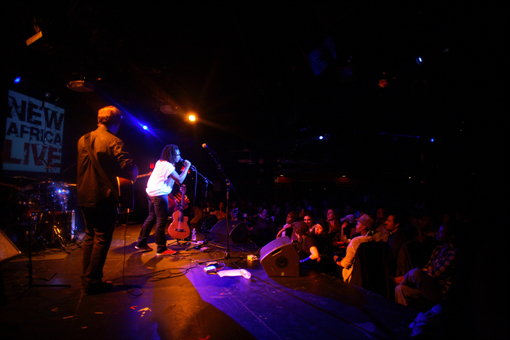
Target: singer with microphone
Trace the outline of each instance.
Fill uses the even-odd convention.
[[[188,160],[183,160],[184,164],[184,168],[180,175],[175,169],[175,164],[182,160],[180,151],[177,145],[170,144],[164,147],[159,160],[157,161],[148,181],[146,191],[148,199],[149,214],[143,225],[135,248],[144,251],[152,251],[153,249],[147,245],[147,240],[155,224],[155,240],[157,247],[157,255],[171,255],[177,252],[167,249],[166,242],[165,229],[169,214],[169,208],[168,195],[171,193],[174,183],[181,185],[185,179],[191,164]]]

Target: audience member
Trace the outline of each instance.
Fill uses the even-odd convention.
[[[347,215],[340,219],[341,229],[341,240],[345,243],[349,243],[351,239],[355,236],[357,223],[356,219],[356,215],[353,213],[353,209],[351,205],[346,205],[344,212]]]
[[[338,214],[335,209],[329,208],[327,211],[326,217],[328,225],[328,230],[327,232],[332,235],[335,240],[337,237],[339,242],[341,239],[342,231],[342,227]]]
[[[394,259],[397,260],[398,253],[403,244],[408,240],[405,233],[400,227],[400,216],[394,213],[390,213],[387,218],[386,223],[385,221],[384,228],[387,233],[387,242],[391,250]]]
[[[299,211],[298,216],[298,221],[304,221],[305,214],[306,215],[310,215],[311,213],[311,211],[304,208],[301,208],[297,211]]]
[[[258,246],[262,246],[266,244],[270,241],[274,239],[276,235],[276,231],[272,219],[269,217],[267,209],[263,208],[255,220],[255,224],[251,229],[251,235],[252,239]]]
[[[329,232],[329,225],[324,219],[323,222],[316,225],[311,235],[314,238],[321,260],[317,268],[322,272],[336,276],[337,271],[333,261],[333,234]]]
[[[361,243],[373,241],[373,237],[368,235],[369,231],[371,231],[374,225],[374,221],[368,214],[364,214],[357,219],[356,232],[361,235],[353,238],[347,247],[345,257],[341,259],[337,256],[334,256],[334,260],[336,264],[342,267],[342,276],[345,282],[349,282],[351,278],[355,255],[358,248]]]
[[[386,242],[388,237],[388,233],[386,231],[384,227],[385,221],[386,223],[387,217],[386,210],[383,208],[379,208],[377,211],[376,215],[376,219],[374,225],[374,240],[377,242],[382,241]]]
[[[300,263],[304,264],[311,267],[317,267],[317,263],[321,261],[321,258],[313,237],[310,236],[309,228],[307,224],[303,222],[296,222],[296,234],[298,239],[296,243],[300,259]]]
[[[226,219],[227,215],[226,216],[226,211],[225,204],[222,202],[220,202],[217,210],[213,212],[216,216],[218,220],[219,221],[225,219]]]
[[[426,264],[437,244],[435,237],[431,236],[430,230],[432,229],[430,216],[426,213],[421,213],[412,219],[413,231],[414,237],[408,242],[404,243],[399,251],[397,258],[397,270],[396,275],[401,276],[403,275],[413,268],[421,268]]]
[[[415,304],[420,301],[427,300],[433,305],[440,303],[444,298],[446,293],[451,286],[452,274],[452,270],[457,253],[457,249],[453,243],[455,236],[455,230],[452,225],[444,224],[440,228],[436,238],[441,244],[435,248],[428,262],[422,269],[418,268],[413,269],[403,276],[395,278],[395,282],[398,284],[395,290],[395,296],[396,302],[406,306]]]
[[[314,229],[317,224],[315,220],[315,218],[311,212],[307,211],[306,211],[303,216],[303,222],[309,227],[309,231],[310,233],[313,232]]]
[[[297,222],[298,214],[294,211],[290,211],[287,215],[286,219],[286,223],[278,233],[276,238],[288,236],[291,240],[292,241],[297,241],[297,236],[295,233],[295,222]]]
[[[240,217],[239,214],[240,213],[238,203],[235,199],[232,203],[230,211],[229,210],[230,218],[231,220],[238,221]]]

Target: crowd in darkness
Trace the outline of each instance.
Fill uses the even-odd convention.
[[[252,202],[248,200],[233,201],[228,210],[229,219],[246,223],[250,240],[260,248],[278,237],[290,237],[300,255],[301,265],[334,277],[345,282],[361,286],[359,266],[371,267],[365,261],[381,261],[376,263],[386,268],[386,280],[381,285],[386,284],[389,292],[386,296],[406,306],[437,315],[451,294],[463,290],[458,281],[467,280],[470,274],[465,265],[473,260],[472,251],[476,233],[476,213],[458,202],[450,201],[443,204],[436,200],[394,198],[367,194],[338,200],[327,200],[313,201],[306,199],[282,202]],[[227,213],[223,202],[220,209],[211,208],[212,214],[220,219],[226,218]],[[364,276],[368,270],[361,269]],[[377,254],[369,255],[377,249]]]

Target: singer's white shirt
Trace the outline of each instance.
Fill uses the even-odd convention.
[[[158,196],[167,195],[171,193],[173,187],[174,181],[170,176],[170,175],[175,169],[174,165],[166,161],[158,160],[153,171],[150,176],[147,185],[146,191],[149,196]]]

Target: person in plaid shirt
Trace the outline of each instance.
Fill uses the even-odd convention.
[[[437,233],[436,238],[441,244],[435,248],[428,263],[422,269],[416,268],[411,270],[403,276],[395,278],[395,282],[398,284],[395,289],[395,296],[396,302],[406,306],[413,303],[418,299],[426,299],[437,305],[441,302],[452,283],[451,281],[453,264],[458,251],[453,244],[455,233],[454,228],[447,224],[443,224]]]

